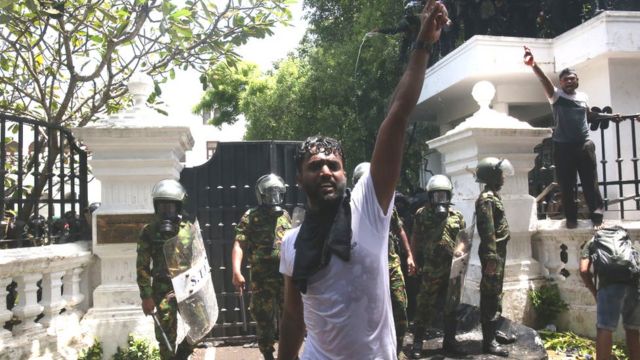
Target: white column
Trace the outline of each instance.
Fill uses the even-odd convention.
[[[13,328],[13,332],[14,336],[23,335],[27,333],[36,332],[42,329],[42,325],[35,322],[35,318],[43,312],[43,307],[37,301],[37,291],[38,289],[37,282],[42,279],[42,274],[38,273],[33,273],[16,276],[14,281],[17,283],[18,303],[13,309],[13,313],[21,322]]]
[[[11,338],[12,336],[11,332],[5,329],[4,328],[5,323],[12,318],[12,311],[8,310],[7,309],[6,297],[8,293],[6,289],[11,282],[11,278],[0,278],[0,347],[6,340]]]
[[[65,303],[65,307],[67,311],[78,311],[76,308],[78,304],[79,304],[84,300],[85,296],[80,291],[80,275],[84,269],[83,267],[77,267],[75,268],[66,270],[63,280],[64,284],[64,291],[63,296]]]
[[[495,89],[492,84],[486,81],[481,81],[474,86],[472,93],[480,108],[475,114],[453,129],[438,138],[428,141],[429,148],[437,150],[441,154],[444,173],[451,177],[454,186],[453,203],[463,214],[468,225],[472,223],[475,212],[475,202],[481,191],[483,185],[476,182],[473,173],[479,160],[489,156],[509,159],[514,166],[515,176],[507,178],[501,193],[511,233],[511,239],[508,245],[505,273],[503,311],[508,318],[521,321],[525,314],[527,290],[531,281],[542,278],[543,270],[533,257],[532,252],[531,236],[536,227],[537,219],[535,199],[528,194],[528,173],[534,166],[535,155],[533,148],[552,133],[550,129],[533,128],[529,124],[488,108],[495,94]],[[477,253],[480,240],[475,230],[471,261],[465,284],[465,290],[462,301],[476,305],[479,303],[480,262]]]
[[[48,273],[44,274],[42,281],[42,297],[41,304],[43,308],[44,317],[39,320],[41,324],[48,328],[51,324],[53,320],[65,306],[65,301],[62,296],[62,276],[66,274],[63,270],[58,272]]]
[[[93,156],[90,162],[94,175],[101,183],[102,205],[93,215],[93,252],[100,260],[100,283],[93,292],[93,306],[83,318],[83,324],[87,325],[102,342],[105,356],[112,355],[118,345],[125,345],[129,332],[153,338],[152,321],[150,317],[145,317],[141,310],[141,302],[136,279],[136,243],[142,226],[150,221],[154,211],[150,192],[157,181],[165,179],[179,179],[183,165],[181,161],[187,151],[193,147],[193,139],[189,127],[175,126],[176,120],[159,114],[153,110],[145,107],[144,102],[152,88],[152,83],[137,80],[128,87],[136,102],[133,109],[105,120],[96,122],[93,126],[73,129],[74,135],[86,144]]]

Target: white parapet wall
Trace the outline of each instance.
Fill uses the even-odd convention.
[[[563,300],[569,305],[569,309],[560,315],[556,323],[560,331],[572,331],[577,334],[594,338],[596,334],[596,303],[594,298],[584,285],[580,276],[579,269],[581,246],[594,235],[590,220],[580,220],[578,228],[569,230],[564,227],[564,222],[557,220],[539,220],[537,230],[532,236],[533,255],[544,268],[546,277],[549,281],[557,283]],[[638,247],[640,238],[640,221],[605,220],[605,225],[620,225],[626,228],[635,242],[635,246]],[[624,340],[624,332],[621,322],[613,336],[618,340]],[[562,263],[561,256],[562,245],[566,246],[567,258],[567,263]],[[564,267],[568,272],[568,278],[559,273]]]
[[[91,266],[94,260],[88,241],[39,247],[0,250],[0,360],[39,358],[59,358],[72,359],[77,358],[77,350],[89,346],[93,340],[88,330],[81,327],[80,322],[87,297],[82,289],[86,292],[88,273],[87,268]],[[8,298],[17,300],[15,304],[7,304],[7,288],[13,281],[16,285],[14,294]],[[42,300],[38,301],[37,292],[40,287],[42,292]],[[1,327],[8,323],[12,326],[10,331]]]

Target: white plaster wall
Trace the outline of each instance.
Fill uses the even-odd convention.
[[[593,233],[589,226],[582,226],[578,229],[568,230],[563,227],[561,222],[553,220],[543,220],[538,222],[538,231],[532,236],[533,256],[547,269],[549,278],[557,280],[562,299],[570,305],[568,311],[560,315],[557,321],[558,328],[564,331],[569,330],[583,336],[596,337],[596,304],[594,298],[584,285],[580,277],[579,270],[580,252],[582,244],[591,238]],[[629,221],[621,223],[609,219],[608,224],[619,223],[629,230],[632,239],[636,240],[640,239],[640,221]],[[563,265],[560,259],[560,248],[562,244],[567,245],[568,261],[565,267],[571,274],[566,279],[558,274]],[[616,340],[624,340],[624,332],[621,321],[614,335]],[[637,241],[636,246],[640,245]]]

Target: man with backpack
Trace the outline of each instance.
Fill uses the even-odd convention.
[[[638,255],[626,230],[618,225],[597,230],[593,237],[582,246],[580,266],[580,273],[583,281],[596,300],[597,318],[596,359],[601,360],[606,360],[611,357],[612,345],[612,333],[617,327],[621,313],[625,330],[627,348],[631,359],[640,359],[640,307],[638,287],[640,268],[638,260]],[[591,269],[593,264],[593,274]]]

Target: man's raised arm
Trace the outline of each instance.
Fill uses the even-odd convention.
[[[440,3],[430,0],[422,11],[422,24],[411,53],[407,67],[395,90],[394,96],[388,114],[379,129],[371,161],[371,175],[379,205],[386,212],[392,199],[400,171],[404,145],[405,132],[409,116],[415,107],[423,85],[427,65],[432,44],[439,40],[442,27],[447,21],[446,8]]]
[[[545,94],[548,98],[552,98],[554,93],[554,86],[550,79],[546,75],[537,64],[534,59],[533,55],[530,49],[525,46],[524,61],[526,65],[530,66],[540,81],[543,87]]]

